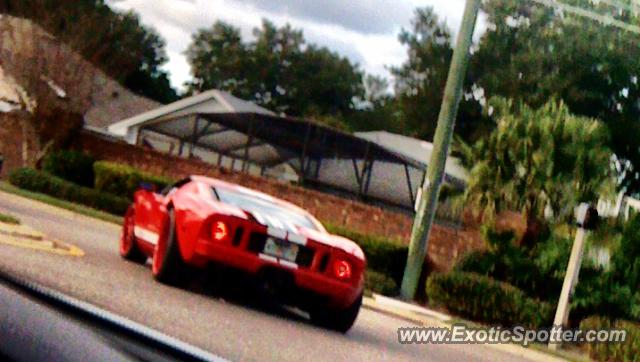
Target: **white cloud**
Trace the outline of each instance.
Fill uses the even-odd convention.
[[[245,0],[111,0],[111,4],[118,10],[133,10],[140,14],[143,24],[154,27],[167,41],[167,54],[171,60],[164,66],[171,74],[172,85],[180,88],[190,77],[190,71],[184,52],[190,43],[191,35],[200,28],[210,27],[216,20],[223,20],[240,28],[244,37],[252,37],[252,28],[260,26],[263,18],[267,18],[279,26],[289,23],[294,27],[302,29],[308,42],[326,46],[358,63],[366,72],[389,77],[387,67],[400,64],[406,59],[406,51],[397,40],[399,29],[409,27],[414,8],[429,5],[445,20],[453,32],[457,32],[462,16],[465,0],[376,0],[372,1],[358,0],[345,1],[337,0],[277,0],[267,1]]]
[[[243,4],[251,4],[257,9],[271,13],[277,13],[286,14],[304,21],[309,21],[321,24],[332,25],[338,25],[351,30],[362,33],[385,34],[394,32],[400,24],[406,23],[410,18],[413,7],[410,2],[404,1],[374,0],[352,0],[348,1],[340,0],[273,0],[269,1],[257,0],[237,0]]]

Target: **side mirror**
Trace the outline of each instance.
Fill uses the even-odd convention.
[[[156,187],[154,184],[146,182],[141,182],[139,185],[140,188],[147,191],[152,192],[156,192]]]

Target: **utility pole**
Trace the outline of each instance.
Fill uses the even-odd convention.
[[[430,230],[435,214],[440,187],[444,176],[445,165],[451,141],[458,107],[462,92],[462,87],[466,72],[473,32],[480,6],[481,0],[467,0],[461,25],[452,58],[438,119],[431,159],[428,168],[428,181],[422,186],[422,191],[413,225],[408,257],[401,287],[401,295],[403,299],[410,300],[414,298],[425,257],[427,249]]]
[[[554,330],[561,332],[562,328],[568,324],[570,298],[578,281],[578,277],[584,252],[585,238],[587,230],[594,229],[598,221],[598,214],[596,210],[588,204],[582,202],[576,210],[576,222],[578,226],[566,272],[554,319],[553,326]],[[553,350],[557,350],[562,342],[555,340],[549,340],[548,347]]]

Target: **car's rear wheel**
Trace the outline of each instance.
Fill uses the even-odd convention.
[[[346,309],[338,310],[326,308],[318,308],[311,311],[310,316],[313,322],[319,325],[345,334],[353,325],[359,313],[362,303],[363,296],[361,293],[360,296],[348,307]]]
[[[121,256],[125,259],[137,263],[142,264],[147,261],[147,257],[139,248],[135,236],[135,210],[133,206],[130,206],[125,215],[119,250]]]
[[[168,209],[169,218],[167,227],[168,229],[165,240],[159,240],[154,251],[152,263],[152,273],[154,278],[158,281],[167,284],[175,285],[179,284],[181,278],[184,278],[185,264],[180,253],[176,232],[174,209]]]

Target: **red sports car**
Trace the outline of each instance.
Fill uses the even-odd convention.
[[[184,266],[203,268],[211,264],[237,269],[256,275],[256,279],[288,295],[294,295],[297,304],[308,311],[314,322],[345,333],[351,328],[358,314],[362,301],[366,261],[362,249],[352,241],[327,232],[319,221],[303,209],[260,192],[218,180],[201,176],[191,176],[157,193],[147,186],[135,192],[133,203],[125,215],[120,247],[121,257],[144,264],[148,257],[152,257],[152,274],[159,282],[172,283],[188,278],[193,269]]]

